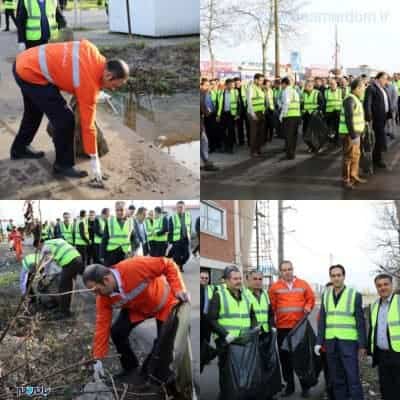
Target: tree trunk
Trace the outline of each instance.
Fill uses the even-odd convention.
[[[264,76],[266,76],[267,70],[267,44],[266,42],[262,42],[262,71]]]

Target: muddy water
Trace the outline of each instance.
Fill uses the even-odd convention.
[[[198,95],[194,93],[181,93],[170,96],[162,96],[136,95],[132,93],[124,94],[114,94],[112,98],[112,103],[123,120],[124,124],[143,137],[144,140],[151,142],[173,157],[179,162],[195,173],[199,175],[199,154],[200,150],[199,139],[199,125],[198,106],[199,102]]]

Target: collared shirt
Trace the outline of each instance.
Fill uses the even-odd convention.
[[[393,294],[387,299],[381,299],[379,309],[377,323],[377,328],[376,333],[377,337],[376,344],[379,349],[384,350],[389,350],[389,345],[387,332],[388,324],[388,313],[390,304]]]
[[[211,113],[215,111],[214,105],[211,99],[211,96],[209,92],[207,92],[204,97],[205,105],[208,111],[209,112]]]
[[[377,85],[377,86],[381,91],[384,98],[385,110],[386,113],[389,112],[389,102],[388,97],[386,92],[379,84],[378,82]]]
[[[231,105],[230,96],[230,91],[226,90],[224,92],[224,112],[229,112],[230,110],[230,103]]]
[[[296,277],[295,276],[291,282],[284,281],[290,291],[291,290],[293,289],[294,282],[296,281]]]

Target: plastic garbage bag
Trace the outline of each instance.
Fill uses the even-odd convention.
[[[280,362],[277,341],[277,332],[269,332],[261,335],[259,339],[261,359],[263,364],[264,372],[263,376],[265,384],[264,388],[265,392],[265,397],[271,397],[282,390],[282,375]]]
[[[304,135],[304,141],[311,144],[313,148],[317,151],[323,147],[327,143],[329,136],[330,132],[329,128],[325,122],[323,118],[322,113],[318,112],[313,112],[310,119],[307,129]]]
[[[314,347],[316,343],[316,336],[307,316],[305,316],[289,333],[283,342],[281,348],[292,353],[293,365],[294,370],[302,383],[306,386],[311,387],[318,383],[318,379],[321,369],[321,363],[320,358],[315,355],[314,351]]]
[[[372,154],[375,146],[375,136],[372,128],[370,124],[367,124],[367,128],[366,128],[365,133],[361,138],[361,148],[360,167],[365,174],[369,175],[373,175],[374,171],[373,164],[373,158]]]
[[[265,389],[263,373],[264,373],[263,365],[259,348],[259,332],[252,332],[243,337],[238,342],[236,340],[227,346],[222,366],[220,370],[221,394],[219,398],[233,400],[244,400],[252,398],[264,398]]]

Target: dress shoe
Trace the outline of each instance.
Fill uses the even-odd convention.
[[[387,168],[387,166],[385,162],[381,161],[374,163],[374,166],[378,168],[385,169]]]
[[[83,178],[88,176],[88,175],[87,171],[79,170],[73,167],[63,167],[59,166],[56,164],[54,164],[53,169],[54,174],[61,176],[72,178]]]
[[[302,398],[309,398],[310,396],[310,394],[309,389],[303,389],[301,395]]]
[[[216,171],[220,169],[212,163],[211,162],[207,162],[207,164],[206,162],[202,168],[203,170],[208,171]]]
[[[42,151],[37,151],[33,150],[30,146],[28,146],[24,148],[26,149],[20,150],[15,150],[11,149],[10,155],[12,160],[21,159],[39,159],[44,157],[45,153]]]
[[[364,184],[368,182],[367,180],[359,177],[354,177],[354,176],[351,178],[354,183]]]
[[[295,391],[296,390],[292,387],[286,387],[286,388],[282,395],[280,396],[283,397],[288,397],[292,395]]]
[[[352,182],[348,181],[344,181],[343,183],[343,187],[346,189],[352,190],[353,188],[354,190],[354,184]]]

